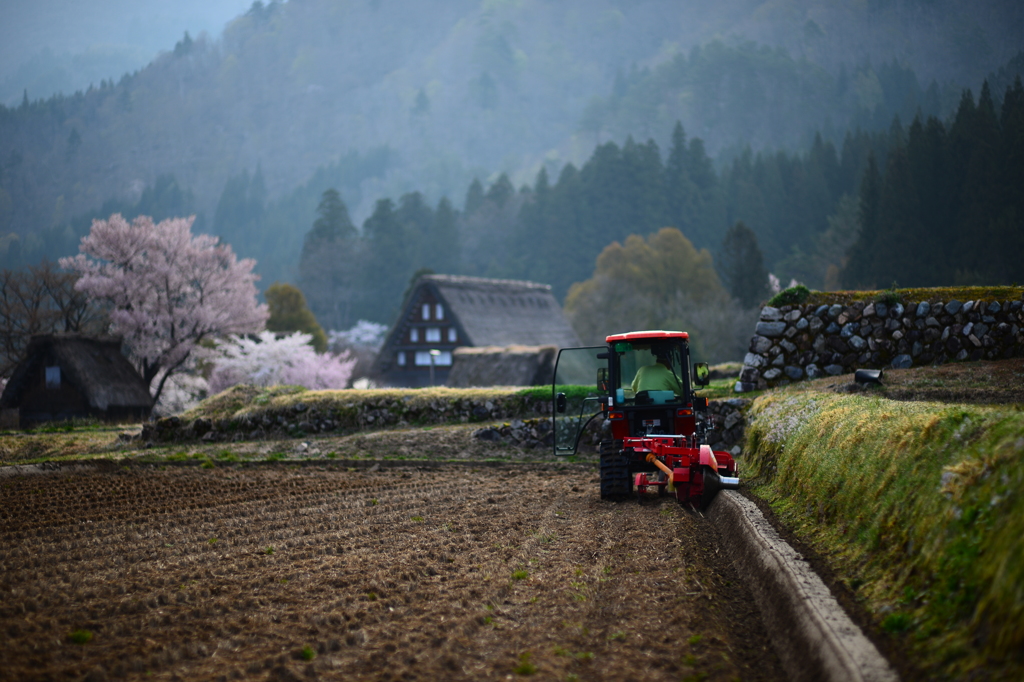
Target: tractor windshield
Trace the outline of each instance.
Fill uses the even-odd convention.
[[[688,380],[685,348],[682,341],[675,339],[659,339],[648,341],[617,342],[615,346],[618,367],[615,400],[616,404],[664,404],[686,402]]]

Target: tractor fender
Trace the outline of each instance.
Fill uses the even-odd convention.
[[[701,444],[699,452],[699,464],[709,466],[713,471],[718,472],[718,462],[710,446],[706,444]]]

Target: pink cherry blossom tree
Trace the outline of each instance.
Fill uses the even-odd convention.
[[[347,351],[337,355],[329,353],[318,354],[310,343],[312,336],[301,332],[283,335],[272,332],[263,332],[252,337],[234,337],[218,342],[214,348],[204,348],[199,351],[201,359],[214,366],[208,380],[210,393],[217,393],[240,383],[267,386],[282,384],[303,386],[314,390],[346,388],[356,362]]]
[[[94,220],[89,235],[82,239],[79,256],[61,259],[61,267],[79,272],[77,289],[110,304],[111,332],[122,336],[145,381],[150,385],[154,400],[158,399],[168,378],[182,369],[199,343],[207,339],[256,332],[264,328],[268,313],[266,306],[257,304],[255,281],[259,278],[252,271],[256,261],[249,259],[238,260],[229,245],[218,243],[217,237],[191,234],[194,217],[167,219],[155,225],[150,217],[140,216],[130,224],[118,213],[107,220]]]

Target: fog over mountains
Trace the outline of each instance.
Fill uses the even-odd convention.
[[[174,2],[147,0],[100,0],[89,2],[70,0],[6,0],[0,4],[0,103],[10,106],[19,104],[26,89],[32,99],[45,98],[59,92],[70,94],[106,79],[115,79],[144,67],[162,51],[168,50],[188,31],[195,37],[205,32],[212,36],[218,36],[228,22],[249,8],[252,0],[178,0]]]
[[[213,233],[217,203],[230,179],[259,174],[264,200],[286,197],[303,185],[312,202],[328,185],[339,188],[358,226],[380,198],[420,190],[432,204],[445,195],[460,209],[469,182],[508,173],[516,187],[533,180],[542,165],[554,176],[566,162],[581,163],[603,142],[653,138],[664,152],[677,119],[691,137],[702,137],[711,157],[725,159],[743,147],[803,149],[818,130],[837,140],[850,127],[886,127],[896,113],[906,121],[918,110],[948,117],[967,86],[977,91],[982,79],[1007,64],[1024,48],[1024,3],[991,0],[967,4],[948,0],[872,0],[867,2],[642,0],[448,0],[434,4],[405,0],[296,0],[246,5],[230,2],[131,3],[114,0],[99,5],[49,0],[38,3],[8,3],[0,11],[0,81],[7,106],[0,114],[0,235],[15,234],[25,243],[41,229],[79,230],[72,219],[111,200],[135,202],[162,177],[173,176],[180,201],[202,215],[203,228]],[[315,204],[295,215],[294,237],[281,242],[294,263]],[[145,67],[126,76],[121,69],[158,45],[162,51]],[[58,68],[66,56],[84,66],[76,75]],[[94,86],[77,94],[63,89],[81,87],[84,73]],[[251,256],[242,240],[235,250]]]

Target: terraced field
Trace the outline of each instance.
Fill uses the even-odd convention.
[[[741,581],[717,547],[709,521],[668,499],[616,504],[599,501],[593,468],[581,465],[448,465],[360,470],[310,466],[159,467],[111,465],[0,477],[0,678],[13,680],[202,679],[368,679],[379,680],[508,679],[776,680],[784,676]]]

